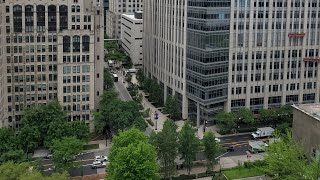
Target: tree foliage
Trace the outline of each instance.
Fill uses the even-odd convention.
[[[143,84],[142,86],[149,95],[150,100],[158,105],[162,106],[163,104],[163,94],[164,96],[163,88],[158,84],[156,80],[153,80],[149,78],[145,78],[147,79],[144,79]]]
[[[247,124],[253,124],[255,123],[255,119],[253,114],[251,110],[247,108],[241,108],[237,113],[237,117],[239,118],[240,122],[240,123]]]
[[[0,128],[0,163],[8,161],[19,162],[24,161],[25,159],[25,155],[23,150],[21,150],[23,144],[21,144],[19,143],[23,141],[21,140],[20,140],[13,130],[8,128]]]
[[[192,127],[189,121],[186,121],[179,134],[179,146],[178,150],[181,155],[181,157],[186,165],[188,170],[189,175],[193,164],[193,162],[196,158],[196,154],[198,150],[199,146],[199,140],[195,135],[196,130]]]
[[[175,160],[178,154],[178,140],[177,125],[171,120],[166,120],[164,123],[163,128],[161,132],[155,133],[153,132],[150,137],[150,142],[156,147],[159,160],[163,169],[163,173],[165,178],[168,178],[172,176],[175,170]]]
[[[217,123],[219,127],[219,128],[223,129],[227,129],[225,130],[230,131],[235,128],[237,124],[236,122],[237,118],[235,114],[236,113],[230,112],[219,112],[215,117]]]
[[[171,118],[175,120],[178,120],[180,117],[178,107],[177,97],[175,96],[171,97],[173,96],[168,96],[164,107],[164,113],[166,113],[170,115],[170,119]]]
[[[217,162],[216,158],[219,153],[220,149],[220,147],[215,138],[214,134],[211,132],[207,132],[204,134],[203,143],[205,148],[204,151],[207,158],[207,166],[208,170],[211,170]]]
[[[281,140],[271,143],[267,149],[267,156],[264,158],[268,166],[267,169],[268,172],[274,175],[274,179],[304,179],[304,173],[306,169],[307,161],[304,157],[303,150],[301,146],[293,141],[291,133],[288,131],[286,136],[281,138]]]
[[[74,156],[78,154],[82,151],[84,142],[80,140],[75,137],[64,137],[64,138],[57,140],[53,140],[53,144],[50,149],[53,153],[53,160],[56,166],[56,169],[59,171],[67,170],[74,166],[75,166],[74,157]]]
[[[44,176],[36,169],[29,164],[27,163],[18,163],[9,162],[2,164],[0,167],[0,179],[3,180],[67,180],[69,179],[69,175],[65,172],[61,173],[55,173],[50,176]]]
[[[144,130],[147,126],[142,116],[142,115],[139,111],[139,107],[137,103],[133,101],[122,101],[114,97],[112,92],[105,92],[108,94],[103,96],[102,102],[100,106],[100,111],[95,114],[95,121],[96,129],[100,132],[105,132],[108,127],[110,128],[113,133],[117,133],[120,130],[125,130],[131,127],[135,127],[140,130]],[[104,99],[108,97],[110,99]]]
[[[156,160],[156,150],[152,145],[148,143],[148,139],[140,130],[133,128],[123,132],[120,130],[119,135],[115,136],[113,142],[114,142],[109,156],[110,164],[107,168],[108,176],[108,180],[128,179],[137,180],[155,180],[160,179],[158,173],[159,167]]]
[[[105,68],[104,71],[104,87],[106,87],[106,89],[112,89],[114,85],[113,81],[114,82],[112,74]]]

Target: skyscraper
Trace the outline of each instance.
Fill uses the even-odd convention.
[[[233,1],[227,0],[189,0],[183,1],[163,0],[144,0],[144,39],[143,44],[144,50],[143,54],[144,70],[147,76],[157,79],[164,89],[164,100],[169,95],[176,94],[180,103],[182,118],[188,118],[197,119],[198,124],[203,120],[211,120],[214,114],[222,110],[229,111],[235,111],[245,107],[257,111],[262,108],[271,108],[293,103],[306,103],[319,102],[320,79],[318,73],[320,30],[319,13],[320,2],[315,0],[237,0]]]
[[[0,59],[0,127],[19,127],[22,109],[35,103],[44,104],[53,99],[58,99],[63,106],[64,110],[69,111],[71,121],[80,120],[89,123],[92,118],[90,113],[97,108],[99,104],[99,98],[103,91],[103,65],[104,61],[103,36],[103,2],[98,0],[57,0],[53,1],[49,0],[21,0],[17,1],[11,0],[0,0],[0,46],[1,50]]]

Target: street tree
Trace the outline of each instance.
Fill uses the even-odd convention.
[[[143,73],[142,69],[139,69],[137,73],[136,74],[136,78],[140,86],[142,86],[145,79],[145,77]]]
[[[106,89],[112,89],[114,85],[113,77],[111,73],[105,68],[104,71],[104,87],[106,87]]]
[[[17,164],[11,161],[9,162],[7,162],[1,165],[0,166],[0,179],[3,180],[18,180],[20,176],[26,173],[30,166],[28,163],[21,163]]]
[[[31,152],[32,152],[38,147],[40,142],[41,142],[41,135],[39,130],[38,127],[26,125],[22,127],[18,135],[19,142],[26,153]]]
[[[237,124],[236,121],[237,117],[236,117],[235,113],[231,112],[219,112],[215,117],[217,123],[219,127],[220,128],[227,131],[230,131],[235,128]]]
[[[204,147],[205,147],[204,152],[207,158],[207,169],[210,170],[212,169],[217,162],[216,158],[219,153],[220,149],[220,147],[215,138],[214,134],[211,132],[206,132],[204,135],[203,141]]]
[[[82,151],[84,142],[80,140],[75,137],[64,137],[64,138],[57,140],[53,140],[53,144],[50,149],[53,153],[53,160],[57,170],[60,172],[64,170],[67,170],[76,165],[74,161],[74,156],[78,154]]]
[[[188,173],[190,176],[190,172],[193,165],[193,162],[196,158],[196,153],[198,152],[199,146],[199,139],[196,137],[195,136],[196,131],[191,125],[189,121],[186,121],[184,125],[179,133],[179,146],[178,151],[181,155],[181,157],[184,161],[187,166]]]
[[[249,124],[251,125],[255,123],[255,119],[253,114],[251,110],[247,108],[242,108],[236,113],[238,118],[240,118],[240,121],[245,124]]]
[[[177,125],[171,120],[166,120],[164,123],[163,128],[161,132],[155,133],[153,132],[150,137],[150,143],[152,144],[156,147],[159,160],[163,169],[164,178],[169,178],[174,174],[175,168],[175,160],[178,155],[178,138]]]
[[[286,136],[281,136],[281,140],[271,143],[267,149],[267,154],[265,158],[267,165],[266,171],[271,174],[273,174],[273,179],[304,179],[305,170],[306,170],[307,161],[304,157],[303,149],[300,145],[294,142],[291,134],[288,130]],[[279,137],[279,135],[276,136]]]
[[[0,179],[3,180],[67,180],[70,178],[68,173],[65,172],[61,173],[53,173],[52,175],[48,176],[43,176],[39,170],[38,170],[28,163],[19,163],[7,162],[1,165],[0,166]]]
[[[140,130],[133,128],[126,131],[120,131],[118,135],[114,137],[113,143],[109,157],[110,164],[107,168],[108,175],[107,179],[110,180],[126,179],[139,180],[156,180],[160,179],[158,172],[159,168],[156,158],[156,150],[152,145],[148,143],[148,139]]]
[[[19,162],[24,160],[25,158],[25,154],[23,150],[21,148],[20,139],[18,138],[13,130],[8,128],[0,128],[0,163],[8,161]]]
[[[170,119],[171,118],[175,120],[178,120],[179,118],[179,114],[177,98],[176,96],[168,96],[164,107],[164,113],[166,113],[170,115]]]
[[[274,110],[270,109],[260,109],[259,112],[260,117],[259,120],[263,123],[272,123],[274,118],[276,117],[276,114]]]
[[[67,116],[66,112],[64,112],[61,106],[57,100],[53,100],[48,103],[49,104],[43,105],[37,104],[30,107],[24,109],[22,113],[22,128],[23,130],[24,126],[28,126],[38,130],[40,133],[40,139],[39,144],[40,146],[44,144],[44,140],[47,135],[50,125],[55,123],[68,122],[67,120]]]

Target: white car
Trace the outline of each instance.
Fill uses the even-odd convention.
[[[106,162],[96,161],[94,161],[91,166],[92,169],[101,168],[102,168],[106,166]]]
[[[108,161],[108,160],[107,156],[95,156],[95,157],[94,161],[98,161],[103,162]]]
[[[218,144],[219,143],[222,141],[218,138],[215,138],[215,140]]]

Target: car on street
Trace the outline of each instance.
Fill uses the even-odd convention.
[[[45,159],[52,159],[53,158],[53,154],[47,154],[49,155],[45,156]]]
[[[95,159],[93,160],[103,162],[109,161],[108,160],[107,156],[95,156]]]
[[[223,146],[223,147],[226,151],[231,152],[235,150],[233,145],[229,145],[231,146]]]
[[[106,162],[96,161],[94,161],[91,166],[92,169],[101,168],[102,168],[106,166]]]
[[[215,140],[218,144],[219,143],[222,141],[218,138],[215,138]]]

